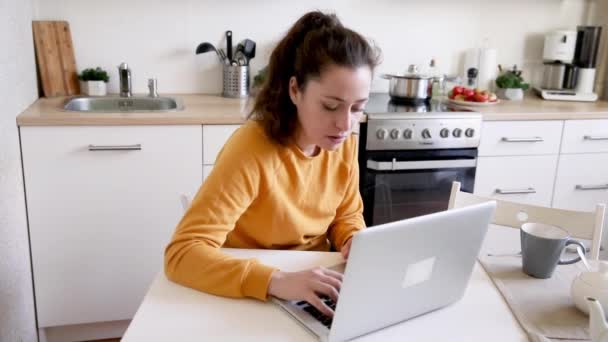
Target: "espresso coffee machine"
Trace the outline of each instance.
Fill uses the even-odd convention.
[[[598,97],[594,90],[597,53],[599,48],[601,32],[601,26],[578,26],[576,31],[555,31],[548,34],[545,38],[543,53],[543,79],[541,85],[535,89],[543,99],[550,100],[573,101],[596,101]]]

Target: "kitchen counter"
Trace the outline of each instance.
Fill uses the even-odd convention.
[[[78,112],[64,110],[63,106],[70,97],[40,98],[17,117],[17,125],[22,126],[48,126],[71,125],[184,125],[217,124],[239,124],[243,123],[252,105],[251,98],[245,99],[238,99],[226,98],[216,95],[194,94],[161,94],[165,96],[180,98],[184,106],[184,110],[172,112],[146,112],[130,113],[126,112],[106,113]]]
[[[92,113],[67,111],[62,109],[63,105],[69,97],[41,98],[36,101],[17,117],[17,125],[23,126],[95,125],[176,125],[209,124],[239,124],[243,123],[252,105],[251,99],[229,99],[217,95],[195,94],[163,94],[163,96],[173,96],[181,99],[185,107],[183,111],[170,112],[118,113]],[[608,101],[584,102],[546,101],[533,95],[529,95],[522,101],[503,101],[495,106],[477,107],[473,110],[481,112],[485,121],[534,120],[608,119]]]

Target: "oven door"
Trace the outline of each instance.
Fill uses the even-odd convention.
[[[460,182],[462,191],[473,192],[475,175],[477,150],[472,149],[457,150],[382,152],[367,152],[367,157],[363,160],[360,189],[364,204],[364,216],[367,226],[371,226],[446,210],[448,205],[453,180]]]

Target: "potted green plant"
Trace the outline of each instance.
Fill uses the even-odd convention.
[[[525,83],[521,75],[522,71],[517,69],[516,65],[513,66],[512,70],[503,71],[500,65],[498,67],[501,74],[496,78],[496,84],[497,88],[496,93],[499,98],[507,100],[523,100],[524,91],[529,88],[529,84]]]
[[[260,90],[267,77],[268,71],[268,67],[266,66],[261,69],[258,72],[253,79],[253,83],[250,91],[250,95],[252,96],[256,96]]]
[[[107,93],[107,87],[106,85],[109,80],[109,76],[107,72],[100,67],[96,67],[95,69],[91,68],[84,69],[78,76],[80,83],[81,93],[92,96],[105,96]]]

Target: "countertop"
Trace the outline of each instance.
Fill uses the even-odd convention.
[[[68,97],[41,98],[36,101],[17,117],[17,125],[23,126],[95,125],[176,125],[209,124],[240,124],[244,122],[253,102],[252,98],[244,99],[231,99],[209,94],[163,94],[181,99],[184,105],[184,110],[175,112],[109,113],[88,113],[67,111],[62,108]],[[527,95],[523,101],[503,101],[497,105],[484,107],[475,107],[475,111],[481,112],[485,121],[528,120],[561,120],[584,119],[608,119],[608,101],[586,102],[546,101],[534,95]]]

